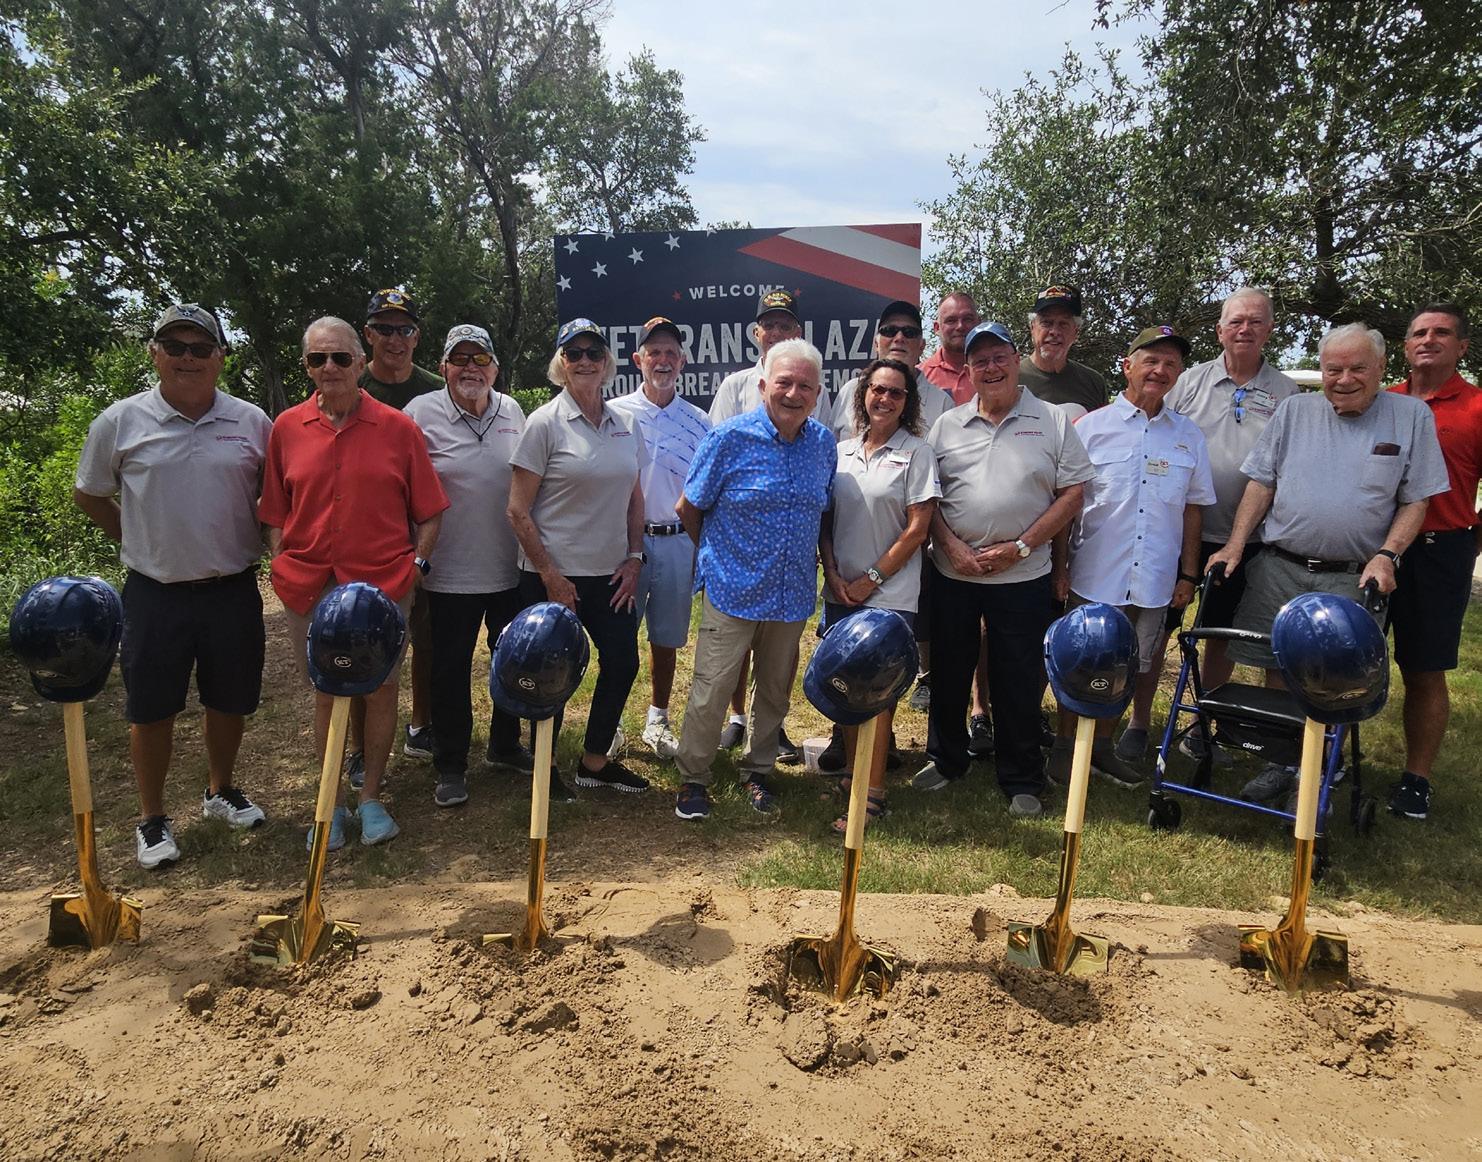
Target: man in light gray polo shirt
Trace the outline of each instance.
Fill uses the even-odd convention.
[[[256,573],[263,546],[256,508],[271,421],[258,407],[217,390],[225,354],[225,338],[216,315],[196,304],[173,304],[157,319],[149,348],[158,378],[157,387],[109,406],[91,425],[76,474],[73,501],[111,538],[120,542],[120,557],[128,572],[123,591],[124,633],[120,658],[130,730],[130,752],[141,799],[141,820],[136,829],[136,858],[146,869],[174,863],[180,855],[164,806],[164,786],[172,755],[174,720],[186,705],[192,669],[203,708],[208,782],[201,812],[239,828],[263,823],[265,813],[232,783],[246,716],[258,707],[264,653],[264,629]]]

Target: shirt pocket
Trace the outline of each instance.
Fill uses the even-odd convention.
[[[1144,469],[1139,452],[1129,451],[1113,458],[1102,456],[1094,463],[1095,475],[1092,486],[1091,500],[1115,502],[1126,500],[1137,492]]]
[[[1155,493],[1164,503],[1184,504],[1196,466],[1196,459],[1193,454],[1179,449],[1173,449],[1167,457],[1167,469],[1165,473],[1151,478],[1155,481]]]
[[[1397,495],[1406,459],[1401,455],[1382,455],[1370,453],[1366,458],[1359,475],[1359,487],[1367,494],[1386,499],[1393,499]]]

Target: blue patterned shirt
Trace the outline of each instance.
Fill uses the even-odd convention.
[[[690,466],[683,494],[704,516],[695,574],[695,591],[705,590],[712,604],[723,613],[746,620],[804,621],[815,608],[819,522],[831,502],[837,459],[834,439],[826,427],[810,417],[791,444],[782,440],[764,406],[721,423],[702,439]]]

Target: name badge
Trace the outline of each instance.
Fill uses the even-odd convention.
[[[1147,470],[1150,474],[1160,476],[1165,476],[1169,473],[1170,463],[1167,458],[1150,458],[1147,462]]]

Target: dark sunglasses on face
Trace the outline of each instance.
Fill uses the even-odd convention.
[[[408,338],[418,332],[418,327],[413,324],[404,324],[396,325],[381,323],[372,323],[368,325],[371,330],[384,337],[389,337],[395,335]]]
[[[868,389],[870,394],[877,396],[887,397],[893,400],[900,400],[905,399],[908,393],[906,389],[892,386],[871,384]]]
[[[353,355],[347,351],[321,352],[308,352],[304,358],[308,367],[315,369],[322,368],[328,360],[332,360],[337,367],[344,368],[349,367],[353,360]]]
[[[570,346],[562,349],[561,353],[564,360],[569,363],[576,363],[586,359],[594,363],[602,363],[605,358],[605,348],[598,346]]]
[[[901,335],[909,339],[916,339],[921,337],[924,331],[919,327],[908,325],[898,325],[890,324],[879,327],[877,333],[882,336],[889,338]]]
[[[169,356],[175,358],[182,357],[188,352],[194,358],[203,360],[211,357],[219,349],[215,343],[207,342],[200,342],[188,343],[172,339],[162,339],[157,341],[157,345]]]
[[[454,353],[447,356],[445,361],[449,364],[458,367],[465,367],[471,363],[479,367],[489,366],[493,361],[493,356],[485,351],[475,353]]]

